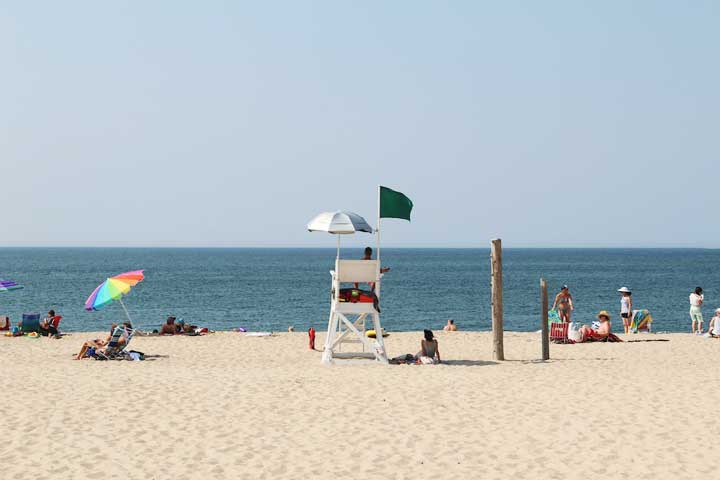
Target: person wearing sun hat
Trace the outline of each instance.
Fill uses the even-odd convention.
[[[631,297],[632,293],[627,287],[622,287],[617,291],[621,293],[621,311],[620,315],[623,320],[624,329],[624,333],[627,334],[629,333],[630,326],[632,319],[633,306]]]
[[[586,325],[583,325],[580,330],[582,334],[583,341],[594,341],[607,339],[611,334],[611,316],[607,311],[603,310],[598,313],[597,318],[601,324],[596,330]]]

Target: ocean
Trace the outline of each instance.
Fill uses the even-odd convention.
[[[51,308],[64,317],[60,328],[65,331],[105,330],[110,323],[124,320],[123,310],[117,302],[97,312],[87,312],[82,308],[87,297],[103,279],[129,270],[144,269],[146,277],[124,300],[136,326],[146,329],[158,328],[169,314],[194,324],[225,331],[241,326],[254,331],[286,331],[291,324],[299,332],[313,326],[319,331],[326,328],[329,311],[330,274],[335,258],[335,249],[249,249],[41,248],[0,248],[0,278],[9,278],[25,286],[22,290],[0,293],[0,315],[9,315],[14,325],[24,312],[44,313]],[[622,329],[618,288],[625,285],[633,290],[634,308],[646,308],[653,314],[655,331],[689,332],[688,296],[697,285],[706,291],[706,322],[720,305],[720,250],[686,249],[504,249],[504,319],[506,331],[531,331],[539,329],[540,294],[539,281],[542,276],[549,281],[550,303],[562,283],[568,284],[576,304],[574,319],[588,324],[601,308],[612,312],[615,332]],[[383,327],[390,332],[441,328],[448,319],[454,319],[461,330],[490,330],[491,321],[489,249],[417,249],[383,248],[382,263],[392,269],[383,279],[381,306]],[[362,258],[360,249],[344,249],[342,258]]]

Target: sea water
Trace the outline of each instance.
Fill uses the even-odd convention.
[[[51,308],[63,316],[62,331],[104,330],[112,322],[124,321],[125,314],[117,302],[93,313],[83,310],[85,299],[104,278],[130,270],[145,269],[146,277],[124,300],[135,325],[147,329],[158,328],[169,314],[189,322],[221,331],[243,326],[249,330],[286,331],[291,324],[299,332],[312,326],[319,330],[326,328],[329,313],[330,275],[336,252],[332,249],[242,249],[0,248],[0,278],[9,278],[25,286],[22,290],[0,293],[0,315],[9,315],[14,324],[24,312],[44,313]],[[505,329],[529,332],[540,328],[540,277],[548,279],[551,303],[561,284],[568,284],[575,303],[574,319],[589,324],[601,308],[612,312],[615,332],[622,329],[618,288],[625,285],[632,290],[634,307],[650,310],[656,331],[689,331],[688,296],[697,285],[705,288],[706,322],[720,303],[720,250],[684,249],[505,249],[503,259]],[[452,318],[462,330],[489,330],[491,321],[489,249],[409,249],[383,248],[382,264],[392,269],[383,277],[381,305],[383,326],[390,331],[439,329]],[[345,249],[342,258],[362,258],[361,250]]]

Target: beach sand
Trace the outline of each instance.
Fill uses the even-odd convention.
[[[250,338],[238,333],[218,333],[200,337],[135,337],[132,347],[155,357],[142,362],[73,361],[71,357],[85,339],[101,335],[77,333],[59,340],[0,337],[0,386],[3,414],[0,420],[0,477],[6,479],[126,478],[146,479],[453,478],[513,479],[594,478],[718,478],[717,454],[720,426],[717,419],[720,378],[720,341],[680,334],[628,336],[623,338],[670,341],[609,344],[551,345],[552,360],[539,363],[539,334],[505,333],[506,362],[492,362],[490,333],[438,333],[444,366],[321,366],[319,352],[308,351],[306,333],[284,333],[270,338]],[[386,341],[390,356],[417,352],[421,333],[393,333]]]

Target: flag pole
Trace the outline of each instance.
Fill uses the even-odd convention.
[[[375,290],[376,297],[379,299],[380,297],[380,286],[381,264],[381,246],[380,239],[381,209],[380,203],[381,199],[380,197],[381,187],[382,186],[378,185],[377,194],[377,212],[376,243],[377,253],[376,257],[377,261],[377,269],[376,274],[377,282]]]

